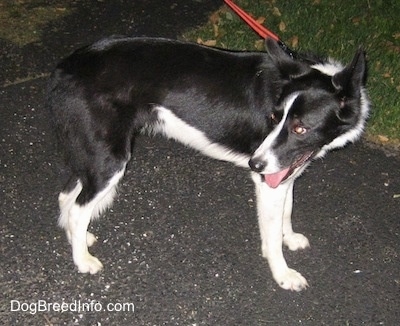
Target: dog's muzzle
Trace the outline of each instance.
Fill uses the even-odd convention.
[[[251,158],[248,163],[252,171],[259,173],[261,173],[265,168],[267,164],[266,162],[260,159],[255,158]]]
[[[311,160],[314,154],[314,151],[310,151],[305,153],[298,156],[291,165],[280,170],[274,173],[266,174],[262,174],[263,180],[272,188],[276,188],[284,181],[292,175],[297,169],[301,167],[309,161]],[[249,161],[249,165],[252,171],[258,173],[262,173],[265,169],[267,165],[267,161],[257,158],[251,158]]]

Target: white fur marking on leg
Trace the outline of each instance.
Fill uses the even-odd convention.
[[[82,185],[80,181],[78,180],[76,185],[74,189],[68,193],[61,192],[59,195],[58,200],[59,202],[60,214],[58,222],[59,226],[65,229],[68,228],[68,224],[69,212],[75,201],[82,189]]]
[[[60,214],[58,222],[59,226],[65,230],[68,241],[71,245],[71,232],[69,226],[69,219],[70,211],[75,202],[75,201],[82,189],[82,184],[78,179],[76,187],[70,192],[68,193],[61,192],[58,197],[60,210]],[[96,236],[88,231],[87,234],[87,244],[90,248],[97,240]],[[112,197],[110,202],[108,198],[107,207],[112,201]],[[103,205],[104,209],[106,208],[105,205]],[[97,214],[101,214],[98,211]],[[113,195],[114,197],[115,191]],[[95,213],[95,217],[97,216]]]
[[[77,204],[74,204],[70,211],[69,228],[71,232],[71,242],[73,254],[73,259],[75,264],[78,268],[81,273],[86,273],[88,272],[92,274],[96,273],[103,267],[100,261],[89,253],[87,243],[87,228],[90,222],[91,217],[93,209],[92,205],[91,205],[93,201],[84,206],[81,206]]]
[[[292,232],[291,234],[285,234],[283,239],[283,243],[292,251],[296,251],[301,249],[305,249],[310,247],[309,240],[303,234],[299,233]]]
[[[302,234],[293,232],[291,218],[292,214],[293,200],[293,190],[294,180],[292,179],[287,181],[288,185],[288,188],[285,200],[284,210],[283,217],[283,242],[290,250],[295,251],[300,249],[304,249],[310,246],[308,239]]]
[[[69,221],[70,211],[82,189],[82,183],[78,180],[76,185],[74,189],[68,193],[61,192],[58,198],[60,211],[60,215],[58,221],[58,225],[64,229],[69,243],[71,244],[71,232],[69,226]]]
[[[97,242],[97,238],[96,237],[93,233],[89,232],[87,232],[86,237],[87,246],[90,247],[96,242]]]
[[[262,245],[262,254],[267,259],[273,276],[278,285],[284,289],[299,291],[306,288],[308,284],[305,278],[295,270],[288,268],[287,264],[283,255],[282,247],[283,239],[283,218],[285,206],[285,199],[290,188],[290,184],[284,183],[273,189],[263,182],[259,174],[253,172],[252,174],[256,189],[258,215],[260,230]]]
[[[94,208],[92,215],[92,219],[97,218],[108,208],[112,205],[114,199],[117,192],[116,187],[116,185],[110,189],[104,196],[105,197],[101,198]]]
[[[81,273],[86,273],[88,272],[92,274],[97,273],[103,266],[101,262],[95,257],[90,254],[87,247],[94,243],[96,239],[95,236],[87,232],[88,225],[94,214],[98,213],[110,204],[115,193],[115,188],[118,182],[124,174],[125,166],[121,171],[117,172],[110,180],[106,187],[95,196],[95,198],[83,206],[78,205],[75,201],[69,212],[68,227],[71,237],[71,242],[74,262]]]

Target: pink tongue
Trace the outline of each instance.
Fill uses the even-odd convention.
[[[273,174],[266,174],[264,175],[265,179],[266,184],[272,188],[275,188],[279,186],[279,185],[288,173],[290,169],[291,168],[287,168],[285,169]]]

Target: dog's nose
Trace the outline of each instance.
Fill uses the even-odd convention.
[[[252,171],[259,173],[263,171],[266,165],[266,162],[260,159],[256,158],[253,158],[249,160],[249,165]]]

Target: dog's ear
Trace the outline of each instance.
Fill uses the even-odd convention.
[[[267,38],[265,42],[265,46],[268,53],[272,61],[279,70],[283,77],[290,79],[302,76],[309,72],[311,69],[308,65],[304,63],[294,59],[287,53],[284,50],[277,41]]]
[[[340,102],[340,109],[337,114],[338,118],[344,123],[348,123],[357,112],[358,111],[353,109],[359,105],[354,106],[350,103],[358,102],[361,97],[361,90],[365,84],[366,74],[366,63],[365,52],[360,48],[354,56],[350,64],[349,64],[341,71],[332,76],[332,83],[337,91]]]
[[[366,63],[365,52],[360,48],[356,53],[353,58],[350,64],[349,64],[341,71],[335,74],[332,78],[332,83],[336,90],[346,96],[359,97],[359,92],[365,83],[366,75]]]

